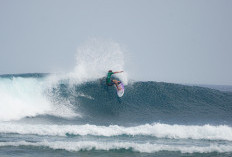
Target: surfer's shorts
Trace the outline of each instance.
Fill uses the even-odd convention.
[[[115,84],[111,79],[111,82],[106,84],[109,86],[111,86]]]

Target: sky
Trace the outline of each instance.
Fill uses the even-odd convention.
[[[112,40],[122,45],[130,55],[127,56],[130,63],[126,64],[125,68],[133,80],[170,82],[177,83],[205,84],[232,85],[232,4],[232,0],[19,0],[0,0],[0,74],[31,73],[37,72],[40,73],[68,71],[74,67],[75,63],[75,56],[78,46],[89,39],[94,38],[99,38],[107,40]]]

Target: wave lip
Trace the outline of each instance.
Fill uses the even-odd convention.
[[[219,140],[232,141],[232,128],[226,125],[221,125],[217,126],[207,125],[200,126],[194,125],[189,126],[185,125],[173,125],[157,123],[152,124],[148,124],[131,127],[125,127],[116,125],[104,126],[88,125],[90,124],[80,125],[46,125],[40,124],[36,125],[26,124],[2,123],[0,123],[0,133],[6,133],[29,134],[43,135],[56,136],[65,136],[68,134],[86,136],[84,135],[103,136],[109,137],[112,136],[128,135],[131,136],[141,135],[148,136],[152,136],[160,138],[181,139],[194,139]]]
[[[13,146],[28,146],[43,147],[47,147],[53,149],[63,149],[69,151],[75,151],[88,150],[86,151],[95,150],[107,150],[105,151],[114,150],[118,150],[123,149],[130,150],[138,152],[147,153],[152,153],[162,151],[179,151],[182,153],[205,153],[218,152],[223,153],[228,152],[232,152],[232,145],[212,144],[208,146],[194,146],[172,145],[166,145],[160,144],[146,143],[124,142],[102,142],[92,141],[70,142],[66,142],[60,141],[50,142],[46,141],[34,143],[30,142],[22,141],[18,141],[20,142],[0,142],[0,147]]]

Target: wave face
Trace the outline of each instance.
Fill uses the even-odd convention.
[[[95,155],[99,153],[103,156],[107,156],[112,153],[116,156],[123,152],[127,152],[128,156],[140,155],[147,156],[159,156],[163,154],[181,156],[186,153],[194,156],[200,153],[202,156],[206,155],[215,155],[215,151],[220,156],[230,156],[232,153],[232,129],[231,125],[232,115],[232,93],[228,92],[223,92],[207,88],[159,82],[129,82],[125,87],[125,93],[122,98],[118,98],[114,87],[106,87],[104,78],[75,84],[69,78],[56,80],[56,83],[50,83],[55,79],[48,74],[25,74],[21,75],[2,75],[0,78],[0,144],[0,150],[4,152],[8,150],[20,149],[25,150],[31,147],[35,154],[39,154],[42,149],[47,156],[47,151],[57,154],[61,150],[65,151],[65,155],[83,155],[83,151]]]
[[[117,123],[150,123],[156,121],[172,123],[199,123],[230,123],[232,118],[232,96],[231,94],[205,88],[180,85],[167,83],[149,82],[137,82],[127,85],[126,88],[125,95],[120,99],[116,96],[114,88],[107,88],[99,79],[99,82],[89,82],[75,87],[76,96],[74,96],[75,101],[79,103],[79,110],[86,115],[88,115],[89,121],[94,121],[94,123],[110,123],[108,124]]]

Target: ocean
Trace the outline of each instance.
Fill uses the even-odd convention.
[[[125,85],[125,93],[123,97],[118,98],[114,87],[106,87],[104,78],[93,79],[86,81],[74,81],[68,78],[55,76],[52,74],[34,74],[0,75],[0,157],[24,157],[31,156],[36,157],[44,156],[48,157],[52,156],[57,157],[63,156],[98,157],[114,157],[118,156],[125,157],[232,157],[232,92],[219,90],[205,87],[183,85],[170,83],[149,81],[148,82],[136,81],[128,81]]]

